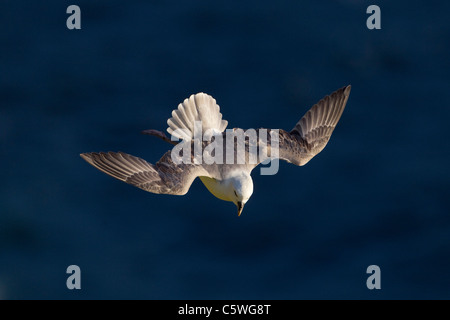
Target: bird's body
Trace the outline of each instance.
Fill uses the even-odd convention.
[[[217,198],[235,203],[240,214],[245,204],[253,193],[253,183],[250,173],[261,162],[278,158],[300,166],[305,164],[325,147],[345,107],[350,91],[349,85],[322,99],[307,112],[290,132],[280,129],[276,130],[260,129],[256,130],[256,140],[248,137],[240,142],[233,139],[232,145],[227,145],[229,130],[225,131],[227,123],[222,117],[219,107],[213,98],[203,93],[196,94],[187,99],[172,112],[172,117],[168,121],[169,126],[168,131],[173,138],[183,140],[179,144],[167,138],[162,132],[148,129],[144,133],[156,136],[175,145],[172,150],[166,152],[154,166],[140,158],[121,152],[82,153],[82,158],[98,169],[120,180],[152,193],[182,195],[187,193],[193,181],[199,177],[208,190]],[[199,154],[205,156],[204,161],[198,161]],[[256,158],[251,157],[256,149]],[[277,143],[273,144],[274,135]]]

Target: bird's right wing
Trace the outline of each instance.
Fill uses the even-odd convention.
[[[161,194],[183,195],[187,193],[193,181],[199,176],[212,176],[202,165],[188,164],[181,163],[179,164],[174,163],[171,157],[171,151],[167,151],[163,156],[155,165],[151,164],[140,158],[122,152],[94,153],[84,153],[80,155],[83,159],[96,168],[117,179],[152,193]]]

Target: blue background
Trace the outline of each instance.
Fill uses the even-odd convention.
[[[449,166],[450,68],[450,3],[446,1],[333,1],[54,1],[7,1],[0,4],[0,299],[326,299],[450,299],[450,171]],[[345,111],[326,149],[303,168],[281,162],[278,175],[264,177],[253,171],[255,190],[241,217],[237,217],[235,205],[215,199],[197,179],[188,194],[182,197],[150,194],[120,182],[92,168],[79,157],[80,152],[119,150],[156,162],[169,147],[162,140],[140,134],[141,129],[165,129],[172,110],[190,94],[203,91],[215,97],[231,127],[254,128],[262,127],[290,129],[311,106],[328,93],[351,83],[352,92]],[[372,3],[381,6],[381,30],[366,29],[366,8]],[[73,3],[81,7],[81,30],[66,29],[66,8]],[[81,290],[66,289],[66,268],[73,263],[81,267]],[[373,263],[381,268],[381,290],[366,289],[366,268]]]

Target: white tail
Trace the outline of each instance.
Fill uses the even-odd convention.
[[[206,130],[211,129],[216,133],[220,133],[224,131],[228,123],[226,120],[222,120],[222,115],[220,112],[220,108],[217,104],[215,99],[204,93],[197,93],[199,94],[192,95],[182,103],[178,104],[178,109],[172,110],[172,117],[166,122],[170,127],[166,130],[173,136],[185,140],[191,140],[194,136],[194,126],[196,121],[201,121],[202,127],[202,136]]]

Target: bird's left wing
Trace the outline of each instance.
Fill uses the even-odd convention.
[[[299,166],[304,165],[324,149],[330,138],[345,108],[351,89],[350,85],[340,89],[325,97],[312,107],[300,120],[290,132],[280,129],[275,130],[271,129],[258,129],[258,137],[264,137],[264,139],[258,141],[258,156],[261,148],[263,157],[259,157],[257,163],[249,166],[251,170],[263,161],[276,158],[281,159]],[[250,149],[247,145],[247,150]]]
[[[316,104],[306,113],[289,133],[280,129],[279,140],[279,158],[300,166],[305,164],[324,149],[330,138],[344,110],[352,87],[349,85],[340,89],[325,97]]]
[[[178,164],[174,163],[171,157],[171,151],[167,151],[163,156],[155,165],[151,164],[140,158],[121,152],[116,152],[84,153],[80,155],[83,159],[96,168],[117,179],[152,193],[161,194],[183,195],[187,193],[193,181],[199,176],[211,176],[207,169],[201,165],[189,164],[182,163]]]

